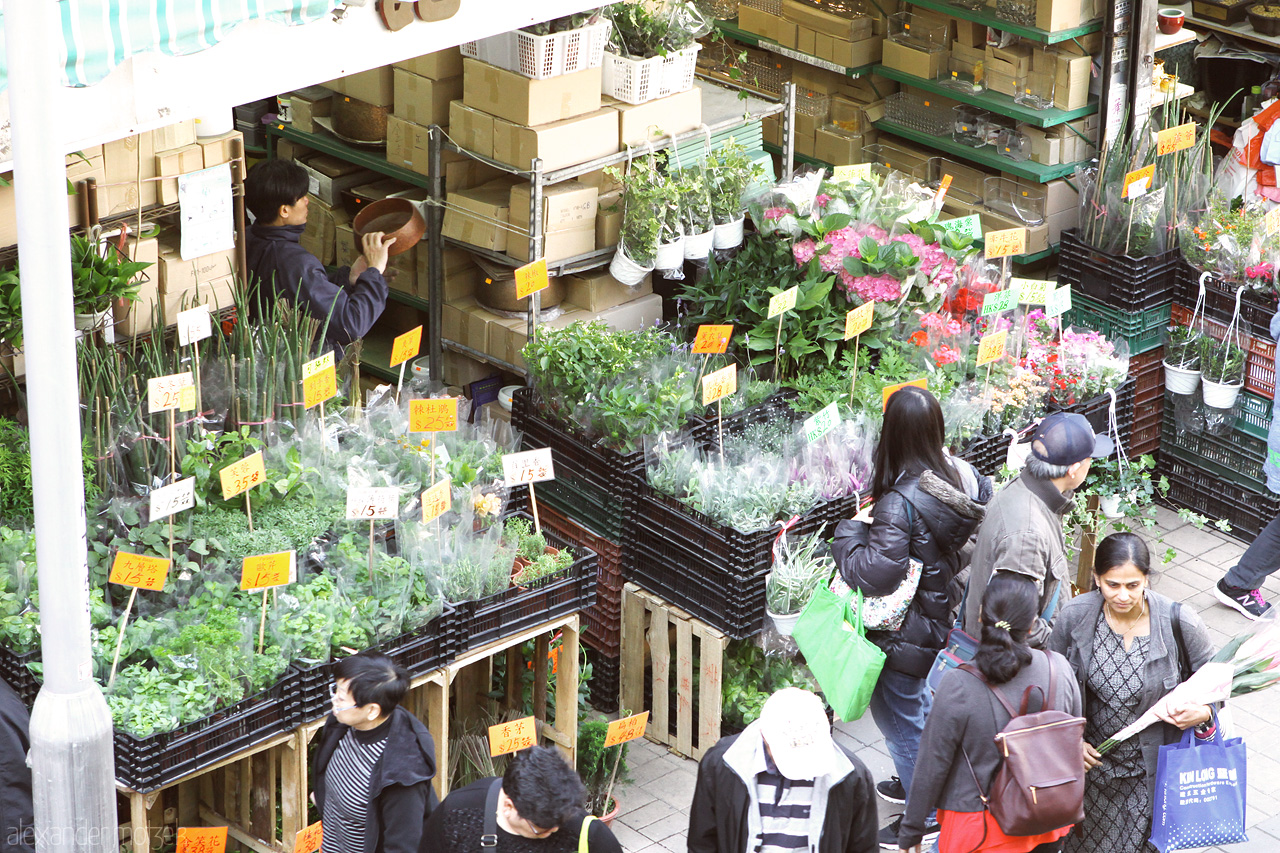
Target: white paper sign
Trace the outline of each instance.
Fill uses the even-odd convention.
[[[178,176],[181,231],[180,254],[183,261],[234,248],[234,228],[232,212],[232,188],[230,163]]]
[[[189,477],[165,487],[154,489],[150,492],[150,520],[154,521],[168,517],[181,511],[193,508],[195,503],[194,499],[195,477]]]
[[[347,495],[346,518],[363,520],[374,519],[393,519],[397,517],[399,509],[399,487],[366,487],[349,489]]]
[[[212,336],[212,326],[210,312],[207,305],[202,305],[177,313],[177,330],[180,345],[185,346],[198,342]]]
[[[510,454],[503,456],[504,481],[507,487],[554,479],[554,471],[550,447]]]

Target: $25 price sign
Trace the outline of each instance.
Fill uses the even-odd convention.
[[[155,377],[148,380],[148,413],[179,409],[182,401],[182,388],[193,387],[194,381],[191,371],[159,377]]]
[[[511,753],[534,746],[536,742],[536,725],[535,718],[531,716],[507,723],[502,723],[490,726],[488,731],[491,757]]]
[[[451,432],[457,430],[458,420],[458,398],[449,397],[437,399],[416,399],[410,401],[410,432]]]
[[[555,479],[551,448],[550,447],[504,455],[502,459],[504,475],[504,483],[507,487]]]

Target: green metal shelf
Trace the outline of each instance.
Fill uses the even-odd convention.
[[[809,65],[856,78],[870,73],[874,66],[870,64],[854,68],[848,68],[826,60],[803,53],[763,38],[758,35],[742,29],[737,24],[737,19],[717,21],[715,25],[724,35],[738,41]]]
[[[987,147],[975,148],[956,142],[949,138],[921,133],[882,119],[873,123],[877,129],[952,155],[961,159],[1041,183],[1071,175],[1077,167],[1076,163],[1047,166],[1028,161],[1015,161],[999,155]]]
[[[355,148],[323,133],[310,133],[298,130],[287,124],[275,123],[266,126],[268,137],[275,136],[287,139],[399,180],[420,187],[429,188],[429,176],[390,163],[382,152]],[[269,145],[270,156],[274,156],[274,144]]]
[[[943,13],[957,18],[987,25],[993,28],[1039,42],[1049,44],[1066,41],[1101,30],[1102,22],[1099,20],[1070,29],[1051,32],[1034,27],[1020,25],[1002,20],[984,10],[969,10],[944,0],[912,0],[912,4]]]
[[[398,380],[400,370],[389,366],[393,340],[390,336],[371,331],[363,339],[360,357],[361,370],[387,381],[394,383]]]
[[[1096,113],[1098,109],[1098,101],[1092,98],[1087,105],[1073,110],[1062,110],[1055,108],[1038,110],[1016,103],[1013,98],[1005,94],[987,91],[978,94],[966,93],[935,81],[917,77],[882,65],[875,65],[874,71],[877,75],[967,104],[977,106],[1039,128],[1046,128],[1061,124]]]
[[[429,310],[429,304],[428,300],[417,296],[393,289],[389,289],[388,298],[393,301],[423,311]]]
[[[816,166],[820,168],[834,168],[834,165],[813,157],[796,152],[793,157],[796,163]],[[781,156],[784,150],[781,147],[765,142],[762,148],[768,153]]]

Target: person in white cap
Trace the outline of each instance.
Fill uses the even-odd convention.
[[[868,853],[877,850],[878,823],[873,778],[859,758],[834,742],[822,701],[813,693],[797,688],[786,688],[773,694],[765,703],[759,718],[739,734],[723,738],[702,757],[691,807],[687,843],[690,853]]]

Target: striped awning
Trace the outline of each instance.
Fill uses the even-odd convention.
[[[343,0],[61,0],[58,4],[64,37],[64,84],[73,87],[89,86],[98,83],[130,56],[154,51],[171,56],[187,55],[204,50],[218,43],[241,23],[260,18],[291,25],[311,23],[327,16]],[[0,88],[7,84],[7,63],[0,49]]]

